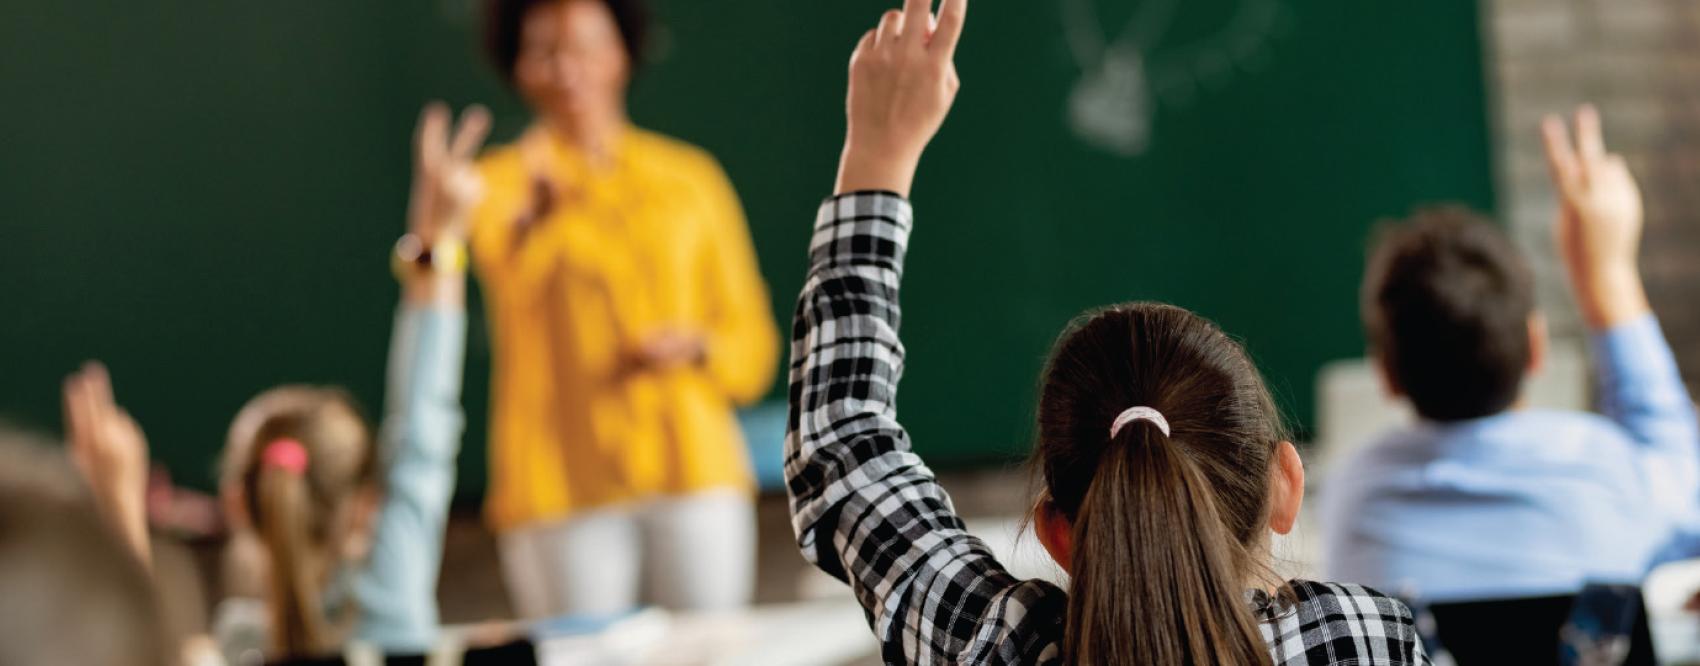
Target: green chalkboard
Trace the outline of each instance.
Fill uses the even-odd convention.
[[[1090,306],[1128,299],[1165,299],[1203,312],[1245,339],[1300,425],[1312,415],[1311,379],[1323,361],[1362,353],[1354,297],[1364,239],[1373,221],[1437,199],[1492,207],[1483,71],[1475,2],[1367,3],[1344,0],[975,0],[958,64],[965,84],[956,111],[926,158],[915,194],[918,217],[905,293],[909,372],[900,403],[920,450],[943,465],[1005,459],[1026,449],[1036,375],[1051,339],[1071,316]],[[503,140],[524,126],[525,112],[486,69],[476,50],[476,13],[468,0],[252,3],[195,0],[171,3],[29,3],[0,15],[0,309],[0,414],[29,426],[57,429],[57,380],[84,357],[111,364],[119,390],[181,482],[205,488],[230,415],[252,393],[286,380],[345,384],[376,409],[395,288],[384,261],[406,205],[409,133],[419,105],[429,98],[492,104]],[[632,111],[639,123],[702,145],[721,158],[745,201],[778,317],[789,317],[814,207],[830,186],[840,138],[846,54],[889,1],[664,0],[654,60],[634,89]],[[469,435],[461,475],[469,496],[482,487],[488,336],[475,322],[468,368]]]

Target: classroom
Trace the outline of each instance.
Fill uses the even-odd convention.
[[[820,3],[665,0],[388,0],[258,4],[191,0],[166,6],[40,3],[3,12],[0,123],[0,308],[0,665],[237,666],[268,664],[816,665],[917,664],[1700,664],[1700,423],[1690,383],[1700,375],[1700,130],[1700,5],[1682,0],[1487,0],[1396,4],[1319,0],[856,0]]]

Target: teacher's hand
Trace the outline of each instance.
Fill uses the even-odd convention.
[[[847,102],[848,129],[836,189],[838,193],[861,190],[890,190],[907,197],[922,152],[943,124],[961,84],[953,60],[966,17],[967,0],[944,0],[936,19],[930,11],[932,0],[906,0],[902,11],[888,10],[876,28],[865,33],[851,57]]]
[[[645,369],[664,370],[701,363],[705,359],[707,350],[706,340],[701,335],[681,330],[664,330],[647,337],[638,347],[637,354],[639,365]]]
[[[510,252],[519,251],[531,237],[533,232],[554,212],[564,195],[563,188],[552,175],[556,161],[555,150],[547,131],[542,128],[535,128],[520,139],[519,146],[528,181],[528,191],[524,203],[513,219]]]

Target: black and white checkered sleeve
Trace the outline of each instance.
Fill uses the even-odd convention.
[[[1286,666],[1306,666],[1316,664],[1355,664],[1363,666],[1394,666],[1427,665],[1431,663],[1419,636],[1411,611],[1401,602],[1371,589],[1357,585],[1294,580],[1288,585],[1298,603],[1292,612],[1264,616],[1260,625],[1275,664]]]
[[[905,357],[899,337],[899,286],[911,223],[911,205],[896,194],[865,192],[835,197],[822,204],[811,244],[810,267],[796,310],[792,334],[785,469],[796,535],[803,555],[825,571],[849,583],[867,612],[888,662],[943,663],[1004,654],[1020,643],[1007,621],[1044,597],[1007,574],[983,543],[967,534],[946,493],[911,449],[907,433],[897,419],[895,397]]]

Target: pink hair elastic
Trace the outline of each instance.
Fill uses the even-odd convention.
[[[261,455],[261,462],[263,466],[278,468],[297,475],[306,473],[308,465],[308,452],[304,445],[296,439],[288,438],[283,438],[272,441],[265,446]]]
[[[1170,436],[1170,427],[1165,417],[1158,411],[1152,408],[1143,406],[1136,406],[1123,411],[1114,421],[1110,430],[1110,435],[1112,439],[1116,437],[1124,426],[1132,422],[1143,420],[1151,422],[1166,436]]]

